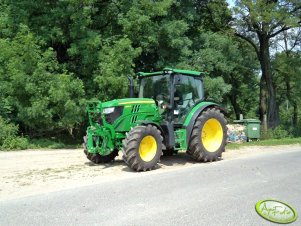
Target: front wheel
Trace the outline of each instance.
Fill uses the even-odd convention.
[[[132,129],[127,135],[127,137],[123,141],[123,158],[127,165],[131,168],[136,171],[143,171],[152,170],[156,166],[159,161],[162,154],[162,144],[163,138],[159,130],[155,126],[149,125],[147,126],[137,126]]]
[[[216,161],[222,154],[225,150],[226,141],[227,137],[227,132],[226,121],[224,115],[218,109],[212,108],[206,110],[197,118],[194,126],[192,132],[190,139],[189,148],[187,152],[189,154],[197,161],[205,161],[203,162],[212,161]]]

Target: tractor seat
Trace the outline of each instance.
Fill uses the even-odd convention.
[[[183,97],[183,104],[178,106],[181,108],[186,109],[187,107],[189,108],[193,106],[194,104],[193,98],[192,97],[192,93],[186,93],[188,94],[184,94]]]

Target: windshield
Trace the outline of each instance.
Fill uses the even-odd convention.
[[[201,79],[190,76],[187,76],[178,74],[176,75],[175,76],[175,92],[178,93],[183,100],[183,101],[188,100],[192,100],[194,103],[202,99],[203,99],[204,94],[203,93],[203,84]]]
[[[139,93],[139,98],[147,98],[158,99],[158,96],[162,95],[163,96],[169,96],[169,76],[159,75],[158,76],[154,76],[142,78],[141,81]]]

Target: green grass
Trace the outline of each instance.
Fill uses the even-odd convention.
[[[301,144],[301,137],[297,137],[299,138],[291,138],[275,139],[271,139],[256,141],[247,142],[239,144],[237,143],[231,143],[227,145],[227,149],[238,149],[243,147],[254,146],[267,146],[284,145],[297,144]],[[29,145],[28,149],[71,149],[80,148],[83,146],[80,144],[67,144],[59,141],[47,139],[33,139],[29,141],[30,145]]]
[[[292,138],[274,139],[270,139],[258,141],[247,142],[239,144],[237,143],[231,143],[227,145],[227,149],[238,149],[243,147],[254,146],[267,146],[284,145],[297,144],[301,144],[301,137],[297,137],[299,138]]]
[[[29,144],[28,149],[73,149],[81,147],[81,144],[67,144],[63,142],[55,140],[45,139],[31,139],[30,141],[29,139]]]
[[[46,149],[72,149],[81,148],[82,146],[79,142],[75,141],[72,143],[68,142],[64,142],[53,139],[28,139],[28,140],[24,138],[27,141],[21,146],[19,145],[17,146],[14,144],[7,147],[0,146],[0,151],[17,151],[29,149],[37,149],[41,150]]]
[[[48,139],[30,139],[26,148],[22,149],[72,149],[81,148],[82,146],[78,141],[74,141],[73,143],[69,141],[68,143],[56,140]],[[252,146],[267,146],[284,145],[297,144],[301,144],[301,137],[297,137],[299,138],[292,138],[274,139],[270,139],[258,141],[247,142],[239,144],[237,143],[231,143],[227,145],[227,149],[229,150],[233,150],[245,147]],[[6,151],[19,150],[21,149],[14,149],[10,150],[0,150],[1,151]]]

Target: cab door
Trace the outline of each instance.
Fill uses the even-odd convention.
[[[201,79],[202,78],[197,77],[180,74],[175,74],[174,77],[174,82],[173,89],[174,87],[173,93],[174,91],[173,98],[173,118],[174,124],[182,125],[186,116],[195,105],[197,103],[202,100],[204,96],[203,91],[203,83]]]

